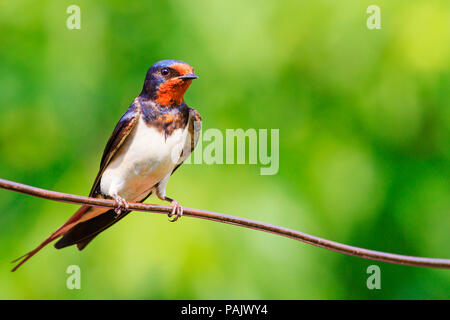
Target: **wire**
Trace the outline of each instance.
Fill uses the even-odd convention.
[[[450,269],[450,259],[445,259],[418,257],[395,254],[371,250],[348,245],[303,233],[295,230],[253,220],[209,211],[189,208],[184,208],[184,216],[192,217],[224,223],[271,233],[303,242],[326,249],[357,257],[374,260],[397,264],[436,268],[443,268]],[[115,204],[113,200],[99,199],[57,192],[30,186],[11,181],[0,179],[0,188],[50,200],[75,204],[114,208]],[[168,213],[173,209],[169,206],[137,203],[129,203],[129,209],[136,211],[159,213]]]

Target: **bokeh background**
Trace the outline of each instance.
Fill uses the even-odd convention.
[[[239,0],[219,1],[200,0],[184,1],[26,1],[0,1],[0,177],[57,191],[87,195],[97,171],[103,148],[118,119],[140,91],[147,68],[160,59],[181,59],[193,65],[200,77],[190,88],[184,100],[201,112],[204,128],[280,129],[280,171],[274,176],[260,176],[260,165],[185,165],[171,178],[167,192],[185,206],[226,213],[276,224],[352,245],[400,254],[450,258],[450,70],[450,5],[448,1],[329,1],[243,1]],[[0,299],[381,299],[450,298],[450,272],[374,262],[344,255],[266,233],[190,218],[172,224],[163,215],[134,213],[101,235],[81,253],[73,247],[58,251],[49,245],[14,274],[8,262],[33,248],[77,210],[75,205],[56,203],[0,189]],[[81,266],[81,290],[66,289],[66,268],[73,264]],[[81,30],[66,29],[67,7],[73,3],[81,7]],[[367,269],[372,263],[381,267],[381,290],[366,289]],[[382,30],[369,30],[366,26],[368,5],[380,5]]]

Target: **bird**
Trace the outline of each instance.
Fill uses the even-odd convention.
[[[200,135],[202,120],[197,110],[188,106],[184,100],[184,95],[194,79],[198,78],[191,66],[183,61],[175,60],[162,60],[152,65],[147,71],[142,91],[134,100],[118,122],[106,145],[100,163],[100,168],[92,186],[89,196],[94,198],[113,199],[115,204],[115,208],[106,208],[83,205],[62,225],[33,250],[13,261],[16,265],[11,271],[15,271],[28,260],[48,244],[60,238],[53,246],[58,249],[74,245],[82,251],[94,238],[130,213],[128,202],[143,202],[154,193],[159,199],[170,202],[172,209],[168,214],[170,221],[175,222],[183,215],[183,208],[178,202],[166,195],[166,186],[170,177],[190,155],[196,146]]]

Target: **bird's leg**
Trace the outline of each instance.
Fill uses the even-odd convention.
[[[167,201],[171,203],[172,210],[168,215],[170,223],[171,222],[176,222],[183,214],[183,207],[175,200],[168,197],[165,197],[164,200]],[[174,215],[173,219],[170,218]]]
[[[117,194],[115,194],[111,196],[114,199],[116,208],[114,210],[116,214],[116,218],[118,218],[123,212],[127,212],[129,208],[129,204],[126,201],[126,200],[121,197]]]
[[[162,200],[170,202],[172,209],[172,211],[168,213],[169,221],[172,222],[176,222],[183,214],[183,207],[175,200],[168,197],[164,195],[158,194],[158,193],[157,191],[157,196]]]
[[[165,183],[163,183],[156,188],[155,187],[156,195],[161,200],[170,202],[172,208],[172,212],[168,213],[169,220],[170,222],[174,222],[178,220],[183,214],[183,207],[175,200],[170,198],[165,195]]]

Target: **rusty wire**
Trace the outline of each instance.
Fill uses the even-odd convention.
[[[188,208],[184,208],[184,216],[197,218],[219,222],[243,227],[271,233],[307,243],[319,247],[349,255],[367,259],[376,260],[390,263],[415,266],[450,269],[450,259],[429,258],[401,255],[371,250],[343,244],[290,229],[248,219],[219,213],[196,209]],[[50,200],[75,204],[114,208],[114,201],[110,200],[93,198],[57,192],[30,186],[11,181],[0,179],[0,188]],[[129,203],[129,208],[136,211],[159,213],[168,213],[173,209],[169,206],[137,203]]]

